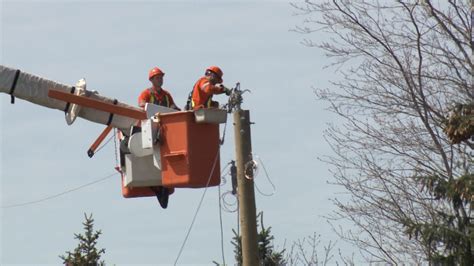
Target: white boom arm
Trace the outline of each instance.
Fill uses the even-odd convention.
[[[0,65],[0,92],[11,94],[15,97],[21,99],[43,106],[64,111],[69,103],[48,97],[48,92],[50,89],[69,93],[72,91],[73,86],[63,84],[24,72],[19,72],[15,69]],[[110,113],[91,108],[81,107],[76,115],[90,121],[106,125],[109,121],[110,117]],[[137,120],[132,118],[115,114],[110,122],[110,125],[128,133],[132,125],[136,124]],[[105,97],[84,89],[82,92],[83,95],[103,102],[113,104],[115,100]],[[117,102],[117,106],[125,107],[130,109],[141,110],[137,107],[131,106],[123,103]],[[74,109],[71,106],[68,110]],[[14,77],[17,76],[16,83]],[[70,120],[68,123],[72,123]]]

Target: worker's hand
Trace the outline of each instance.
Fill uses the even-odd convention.
[[[222,84],[218,84],[217,86],[222,89],[224,93],[228,96],[231,94],[231,89],[230,89],[226,87]]]

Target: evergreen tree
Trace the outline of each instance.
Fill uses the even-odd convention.
[[[89,217],[84,213],[85,218],[85,222],[83,222],[85,233],[85,235],[81,234],[74,234],[74,238],[79,240],[79,244],[74,250],[73,252],[67,251],[66,255],[62,255],[58,256],[63,260],[64,265],[73,266],[79,265],[82,266],[101,266],[105,265],[105,262],[100,260],[101,255],[105,253],[105,249],[99,249],[96,247],[98,239],[101,233],[100,229],[99,231],[94,231],[93,225],[94,221],[91,213]]]
[[[438,217],[435,221],[425,222],[407,219],[405,224],[406,230],[410,237],[414,237],[421,240],[429,248],[428,260],[433,263],[444,265],[474,265],[474,226],[472,216],[470,213],[473,207],[472,202],[474,198],[474,173],[467,173],[456,179],[445,180],[437,176],[427,176],[419,177],[420,182],[428,191],[433,197],[433,200],[438,202],[439,205],[451,205],[453,211],[447,208],[443,211],[438,211]]]
[[[474,226],[471,212],[473,208],[474,192],[474,174],[468,166],[468,170],[463,174],[456,178],[445,179],[437,175],[425,176],[420,176],[416,178],[422,186],[421,190],[426,189],[428,193],[432,196],[432,200],[443,206],[451,206],[451,208],[446,208],[438,210],[438,216],[435,221],[427,222],[418,221],[411,219],[407,219],[405,223],[406,231],[410,236],[421,240],[429,249],[428,260],[436,265],[474,265]],[[464,142],[471,145],[469,141],[474,135],[474,104],[456,104],[445,123],[443,130],[452,144],[457,144]],[[467,163],[472,166],[474,162],[471,156]]]
[[[257,224],[260,224],[261,230],[258,234],[257,238],[258,242],[259,258],[261,265],[272,266],[285,265],[285,261],[283,257],[285,250],[279,251],[275,251],[272,241],[274,240],[274,236],[271,233],[271,227],[265,228],[263,221],[263,212],[260,212],[257,216]],[[241,236],[233,229],[234,235],[232,242],[234,246],[234,254],[237,265],[242,265],[242,247]],[[259,216],[261,221],[258,223]]]

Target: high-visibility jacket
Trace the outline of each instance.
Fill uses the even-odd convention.
[[[212,99],[213,94],[220,94],[224,93],[224,87],[218,87],[214,85],[210,84],[208,77],[204,76],[199,79],[195,84],[193,89],[192,96],[191,105],[192,109],[207,108],[211,107]]]
[[[150,103],[171,108],[174,104],[174,101],[170,93],[164,89],[158,90],[155,88],[151,87],[146,89],[142,91],[138,98],[138,105],[143,108],[145,105],[145,103]]]

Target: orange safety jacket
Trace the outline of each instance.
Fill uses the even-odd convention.
[[[152,87],[146,89],[142,91],[138,98],[138,105],[143,108],[145,105],[145,103],[150,103],[171,108],[172,105],[174,105],[174,101],[170,93],[162,88],[160,91]]]
[[[207,108],[211,107],[212,99],[213,94],[220,94],[224,93],[224,88],[220,87],[210,84],[208,77],[204,76],[199,79],[195,84],[193,88],[191,104],[192,109]]]

